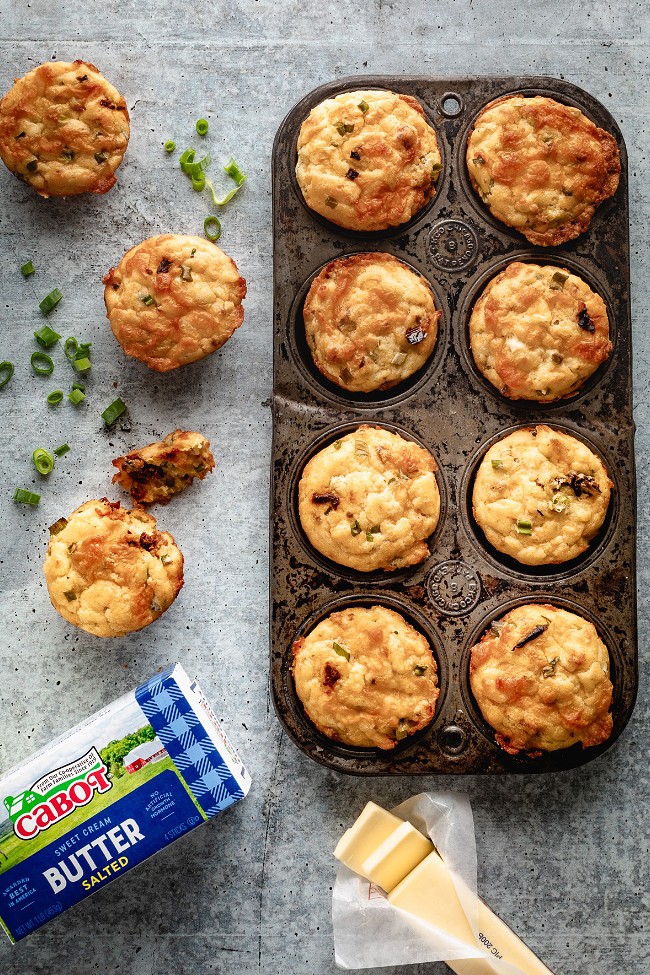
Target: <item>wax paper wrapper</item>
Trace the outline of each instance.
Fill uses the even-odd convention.
[[[477,945],[474,949],[441,929],[416,920],[389,904],[382,890],[341,864],[333,890],[333,922],[336,964],[343,969],[366,969],[429,962],[474,958],[487,959],[487,953]],[[460,900],[474,933],[478,936],[477,895],[477,862],[473,818],[469,800],[464,796],[449,792],[418,794],[393,809],[394,814],[409,822],[431,839],[450,871]],[[490,957],[490,969],[502,975],[520,975],[520,970],[504,961]]]

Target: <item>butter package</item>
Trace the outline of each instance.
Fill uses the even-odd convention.
[[[0,778],[0,922],[12,942],[16,942],[188,832],[246,796],[251,784],[249,775],[219,725],[198,684],[178,664],[157,675],[79,725]]]

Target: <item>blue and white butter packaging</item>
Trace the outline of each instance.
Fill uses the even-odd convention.
[[[0,778],[0,923],[14,943],[182,836],[246,796],[250,787],[249,775],[219,725],[200,688],[178,664],[157,675],[79,725]]]

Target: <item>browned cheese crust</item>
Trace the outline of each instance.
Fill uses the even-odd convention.
[[[76,195],[84,192],[105,193],[116,183],[115,172],[122,161],[129,139],[129,115],[125,99],[100,73],[94,65],[78,60],[74,62],[53,62],[42,64],[17,80],[0,103],[0,156],[9,170],[43,197]]]
[[[391,749],[400,741],[428,725],[432,720],[439,693],[436,663],[427,640],[398,613],[383,606],[368,608],[356,607],[333,613],[314,628],[306,637],[293,644],[293,673],[297,693],[309,718],[324,735],[349,745]]]
[[[613,688],[609,674],[609,654],[592,623],[577,615],[547,604],[529,604],[516,608],[495,622],[471,650],[470,681],[473,694],[485,720],[495,729],[497,742],[507,753],[550,751],[565,748],[580,742],[583,747],[598,745],[610,738],[613,724],[611,710]]]
[[[358,254],[332,261],[318,275],[312,283],[304,305],[304,319],[306,338],[316,366],[330,380],[348,391],[365,392],[388,388],[406,379],[425,364],[435,345],[440,314],[436,309],[432,292],[425,280],[392,255],[378,252]]]
[[[498,550],[527,565],[563,563],[580,555],[599,531],[607,514],[612,483],[600,458],[582,442],[571,436],[543,425],[532,428],[522,428],[500,440],[487,451],[477,471],[473,492],[473,514],[488,541]]]
[[[160,441],[131,452],[112,461],[118,472],[113,477],[113,483],[118,483],[139,504],[168,503],[172,496],[179,493],[192,484],[194,478],[203,479],[215,468],[209,441],[199,433],[177,429]]]
[[[474,306],[469,325],[471,348],[478,369],[507,398],[548,402],[574,395],[610,353],[609,324],[605,302],[580,277],[561,267],[514,262],[489,282]]]
[[[433,457],[426,449],[383,428],[364,425],[319,451],[306,465],[299,484],[299,514],[301,523],[310,542],[321,553],[339,564],[364,572],[380,569],[392,570],[418,564],[430,554],[426,540],[436,527],[440,511],[440,498],[435,475],[436,465]]]
[[[435,132],[426,120],[422,107],[414,97],[385,90],[361,90],[343,93],[328,99],[313,108],[301,127],[298,139],[297,181],[308,206],[337,225],[357,231],[376,231],[399,225],[411,219],[435,193],[435,183],[441,170],[441,158]]]
[[[165,234],[148,239],[130,249],[115,268],[111,268],[103,279],[105,304],[112,331],[126,353],[144,362],[154,370],[164,372],[201,359],[222,347],[244,320],[242,301],[246,294],[246,283],[233,260],[206,238],[179,234]]]
[[[105,499],[86,501],[67,518],[59,519],[51,528],[44,572],[50,598],[54,607],[67,621],[96,636],[107,637],[122,636],[147,626],[169,608],[183,585],[183,558],[171,535],[157,530],[155,518],[139,508],[129,510]]]
[[[579,110],[546,97],[507,96],[489,104],[478,117],[469,136],[466,156],[468,170],[473,187],[496,218],[520,231],[531,243],[542,246],[555,246],[575,238],[587,229],[598,204],[615,194],[620,177],[620,158],[616,141],[611,134],[599,128]]]

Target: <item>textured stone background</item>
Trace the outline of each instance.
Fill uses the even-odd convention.
[[[0,91],[7,91],[13,77],[46,60],[84,58],[97,64],[127,97],[132,119],[132,140],[116,187],[105,197],[42,202],[2,170],[0,174],[0,357],[19,363],[13,383],[0,397],[0,538],[2,646],[0,650],[0,771],[176,658],[197,674],[254,777],[252,793],[241,804],[14,948],[0,941],[1,975],[120,973],[131,975],[250,975],[325,975],[334,971],[329,891],[336,871],[329,850],[369,797],[389,806],[417,791],[453,787],[471,796],[477,829],[480,891],[559,975],[619,975],[647,970],[649,889],[647,732],[648,588],[650,389],[647,229],[649,214],[647,170],[648,120],[647,6],[640,0],[598,5],[552,0],[531,8],[484,0],[345,3],[256,0],[157,6],[118,0],[109,7],[79,2],[0,0]],[[272,325],[270,157],[275,128],[299,97],[322,82],[344,75],[369,73],[550,74],[579,84],[605,103],[623,128],[630,158],[631,236],[639,502],[639,602],[641,685],[636,712],[616,747],[581,770],[546,778],[346,778],[315,765],[287,740],[275,718],[267,689],[267,531]],[[50,607],[41,572],[48,525],[89,497],[118,494],[110,486],[110,458],[179,426],[205,430],[215,446],[217,473],[160,513],[160,526],[173,532],[186,557],[186,585],[173,607],[156,625],[127,639],[104,643],[68,627]],[[160,147],[171,136],[182,146],[198,142],[192,125],[199,115],[211,120],[209,143],[218,160],[234,153],[251,178],[224,216],[221,245],[237,262],[249,283],[245,323],[221,353],[178,372],[159,377],[120,353],[105,322],[100,277],[132,243],[160,231],[200,232],[207,208]],[[48,410],[44,396],[55,384],[32,375],[28,363],[40,299],[56,285],[66,295],[49,324],[92,341],[95,366],[86,405]],[[14,486],[32,487],[31,450],[66,440],[73,448],[42,489],[43,501],[34,511],[11,503]],[[130,405],[129,420],[107,434],[99,414],[117,392]],[[24,282],[17,268],[30,257],[39,273]],[[443,973],[445,965],[422,965],[402,971]],[[70,380],[62,361],[57,368],[58,385]]]

